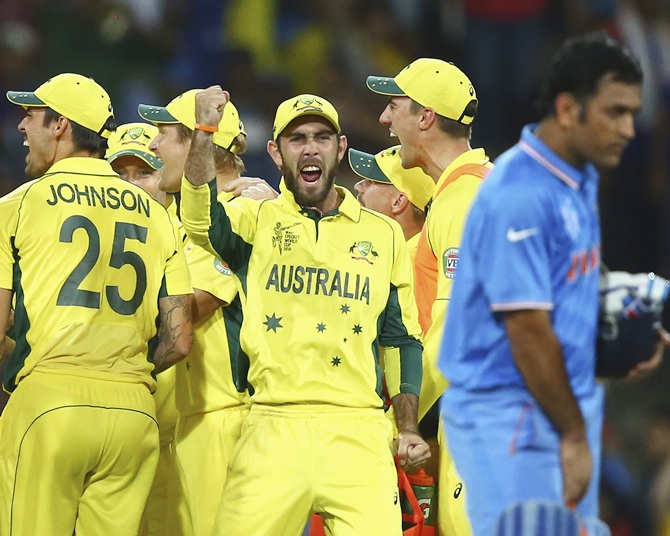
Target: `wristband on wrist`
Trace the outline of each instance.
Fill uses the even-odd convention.
[[[214,133],[219,131],[218,126],[203,125],[201,124],[196,123],[195,125],[195,129],[210,133]]]

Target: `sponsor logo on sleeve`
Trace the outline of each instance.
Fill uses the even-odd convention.
[[[442,261],[443,267],[443,272],[445,276],[450,279],[454,278],[456,271],[458,267],[459,255],[459,248],[456,247],[447,249],[444,253]]]
[[[232,272],[229,267],[222,262],[222,261],[215,257],[214,261],[214,265],[217,271],[222,274],[229,276],[231,276]]]

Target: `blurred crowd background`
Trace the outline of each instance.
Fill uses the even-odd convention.
[[[265,151],[277,103],[300,92],[318,93],[335,103],[350,147],[373,153],[396,143],[377,121],[386,101],[365,88],[368,74],[392,76],[417,57],[435,57],[455,62],[470,77],[481,101],[471,144],[484,147],[493,159],[516,142],[522,125],[536,119],[534,101],[545,63],[560,41],[570,35],[600,28],[628,44],[639,58],[644,70],[644,107],[638,118],[637,133],[618,169],[602,177],[603,260],[611,269],[655,273],[670,279],[670,0],[2,0],[0,12],[0,90],[32,90],[55,73],[74,72],[93,77],[110,92],[119,123],[138,121],[137,103],[164,105],[184,90],[218,84],[230,91],[248,132],[249,148],[244,158],[248,175],[262,177],[276,186],[280,175]],[[608,390],[602,489],[602,515],[617,536],[670,536],[670,366],[666,362],[652,377],[634,382],[611,382]],[[25,182],[23,138],[16,128],[23,111],[2,98],[0,102],[0,195]],[[356,179],[344,161],[337,182],[351,188]],[[670,328],[670,310],[664,324]]]

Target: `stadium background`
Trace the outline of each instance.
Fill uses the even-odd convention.
[[[32,89],[51,76],[63,72],[77,72],[94,78],[110,92],[119,123],[138,121],[137,103],[164,104],[186,89],[219,84],[230,91],[248,132],[247,175],[261,177],[276,185],[280,175],[265,152],[277,103],[299,92],[320,94],[335,103],[350,147],[373,153],[395,143],[377,120],[386,102],[365,88],[366,75],[393,75],[418,56],[438,57],[455,63],[471,77],[481,103],[474,127],[473,146],[483,146],[493,158],[516,141],[522,125],[537,118],[533,104],[544,64],[558,43],[568,35],[599,28],[628,43],[642,60],[645,72],[644,109],[638,120],[638,133],[617,170],[602,177],[603,260],[612,269],[639,272],[654,271],[670,279],[670,143],[670,0],[94,0],[2,0],[0,12],[0,90]],[[612,528],[614,536],[670,534],[652,531],[653,520],[659,513],[670,513],[670,366],[667,362],[652,376],[637,382],[608,384],[602,515]],[[26,151],[16,127],[23,113],[3,98],[0,102],[0,194],[7,193],[25,180],[23,170]],[[356,180],[345,162],[341,165],[338,182],[351,188]],[[665,326],[670,328],[670,314],[666,314]]]

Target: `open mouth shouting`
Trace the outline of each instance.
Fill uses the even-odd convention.
[[[312,184],[317,182],[322,175],[322,170],[320,166],[313,164],[309,164],[302,167],[300,171],[301,178],[307,183]]]

